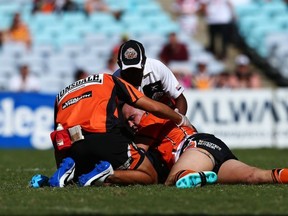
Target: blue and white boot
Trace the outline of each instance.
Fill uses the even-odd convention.
[[[96,164],[94,169],[90,172],[86,174],[81,175],[79,178],[79,186],[85,187],[83,186],[99,185],[103,185],[104,182],[106,178],[114,173],[114,171],[110,163],[106,161],[101,161],[97,164]]]
[[[49,183],[51,187],[63,187],[67,185],[74,177],[75,167],[75,163],[73,159],[69,157],[68,157],[64,159],[63,160],[56,172],[55,172],[49,180]]]

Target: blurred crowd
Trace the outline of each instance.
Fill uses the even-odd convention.
[[[30,48],[32,40],[31,41],[31,36],[29,28],[22,19],[20,13],[16,13],[13,17],[11,24],[8,29],[6,29],[0,30],[0,48],[5,44],[3,43],[12,42],[19,42],[23,43],[28,47],[26,48]]]
[[[52,13],[59,13],[74,12],[81,11],[88,16],[96,12],[110,12],[117,20],[121,15],[121,11],[115,10],[111,10],[104,0],[86,0],[83,7],[79,7],[79,4],[72,0],[33,0],[33,6],[31,12],[32,15],[39,13],[47,14]],[[10,25],[7,29],[0,29],[0,51],[5,44],[14,43],[21,43],[25,45],[27,50],[31,49],[33,45],[33,38],[30,31],[29,27],[22,18],[21,13],[14,13],[12,21]],[[18,92],[39,92],[41,83],[39,77],[32,73],[29,67],[29,63],[24,62],[17,66],[19,72],[10,77],[10,78],[7,90]],[[111,50],[111,57],[107,61],[106,67],[100,72],[113,73],[117,69],[116,64],[118,49],[119,44]],[[86,76],[90,75],[88,72],[81,68],[77,68],[74,72],[74,79],[77,80]],[[121,43],[128,39],[123,36]]]
[[[262,81],[259,72],[252,68],[249,57],[241,53],[234,60],[234,68],[231,70],[225,69],[219,73],[214,73],[210,71],[210,59],[205,56],[193,56],[195,53],[189,53],[188,45],[180,40],[176,32],[171,32],[167,37],[167,41],[160,50],[158,58],[160,60],[169,67],[173,63],[177,62],[184,63],[191,63],[191,55],[193,57],[196,67],[192,67],[187,70],[180,69],[175,68],[171,69],[182,85],[186,88],[201,89],[224,88],[258,88],[262,87]],[[209,43],[205,50],[212,53],[219,61],[227,59],[227,49],[228,45],[236,40],[235,35],[235,14],[233,11],[233,5],[238,1],[219,0],[215,1],[203,0],[175,0],[172,5],[172,10],[178,21],[182,31],[186,32],[192,39],[197,29],[198,21],[198,17],[202,15],[206,19],[209,36]],[[62,12],[83,10],[88,16],[92,13],[99,11],[110,11],[118,19],[122,12],[111,10],[103,0],[86,0],[83,8],[79,8],[77,4],[72,0],[34,0],[34,4],[31,13],[62,13]],[[0,49],[4,43],[13,41],[24,43],[29,50],[33,43],[29,28],[22,19],[21,14],[15,13],[11,26],[7,29],[0,31]],[[39,83],[36,76],[29,72],[29,66],[24,64],[19,66],[19,73],[11,78],[10,91],[39,91]],[[111,54],[107,61],[105,70],[99,72],[112,73],[118,68],[117,61],[118,50],[120,45],[129,39],[129,35],[123,35],[121,41],[111,50]],[[81,68],[78,68],[74,73],[75,80],[82,78],[90,74]],[[13,87],[16,81],[19,83],[18,88]]]
[[[214,88],[258,88],[263,86],[263,81],[260,75],[261,71],[257,71],[252,65],[248,56],[240,52],[234,59],[228,58],[228,46],[236,44],[238,40],[237,29],[237,18],[235,10],[236,6],[247,4],[252,2],[252,0],[219,0],[215,1],[211,0],[174,0],[171,6],[171,10],[182,30],[193,38],[199,29],[199,19],[202,17],[207,28],[208,40],[206,50],[210,52],[219,60],[224,62],[228,60],[233,65],[232,69],[224,69],[222,72],[215,74],[208,70],[211,63],[207,57],[198,57],[196,67],[192,73],[181,73],[181,71],[175,71],[176,75],[183,85],[189,88],[207,89]],[[181,56],[183,61],[187,61],[187,56],[194,54],[192,53],[187,53],[187,46],[175,38],[174,39],[170,37],[170,46],[168,43],[165,48],[162,49],[163,53],[169,46],[172,54],[168,57],[163,54],[159,56],[165,61],[172,59],[178,61],[174,56],[176,55],[177,51],[182,50],[178,58]],[[266,3],[268,4],[273,0],[263,0],[262,3]]]
[[[101,0],[85,0],[83,8],[78,5],[75,1],[71,0],[34,0],[34,5],[32,11],[32,13],[40,12],[45,13],[50,13],[57,12],[55,13],[68,12],[72,12],[81,11],[85,12],[85,14],[89,16],[95,12],[110,12],[114,14],[116,18],[117,17],[121,14],[121,11],[116,10],[112,10],[106,3],[105,1]]]
[[[83,8],[79,7],[77,3],[72,0],[34,0],[32,9],[30,14],[43,13],[47,14],[52,13],[58,13],[73,12],[82,11],[88,16],[95,12],[110,12],[118,19],[121,15],[121,10],[111,10],[106,3],[102,0],[86,0]],[[22,42],[26,44],[28,48],[31,46],[32,38],[28,25],[23,21],[20,13],[16,13],[14,16],[10,26],[8,29],[0,29],[0,48],[6,42]]]
[[[259,88],[263,87],[263,82],[259,72],[254,69],[251,65],[249,57],[243,54],[238,54],[234,60],[234,68],[230,71],[226,69],[219,73],[212,73],[209,69],[209,59],[205,56],[200,56],[197,60],[196,67],[193,71],[179,70],[175,69],[171,71],[175,74],[175,75],[181,84],[186,88],[190,88],[204,90],[216,88],[236,89],[247,88]]]

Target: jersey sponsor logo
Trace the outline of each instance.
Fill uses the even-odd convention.
[[[65,109],[70,106],[78,102],[83,99],[92,97],[92,91],[87,91],[89,92],[86,92],[79,96],[72,98],[67,101],[63,103],[62,108],[63,109]]]
[[[129,169],[129,168],[133,161],[133,158],[131,157],[129,157],[126,162],[125,162],[119,167],[117,168],[120,170],[125,170]]]
[[[76,90],[90,84],[103,84],[103,74],[95,74],[97,75],[92,75],[87,77],[87,78],[79,80],[69,85],[62,90],[61,90],[57,96],[57,99],[58,103],[63,99],[66,94]]]
[[[219,151],[221,151],[221,147],[220,147],[217,145],[213,143],[203,140],[199,140],[197,144],[199,147],[199,145],[206,146],[207,147],[215,150],[216,149]]]

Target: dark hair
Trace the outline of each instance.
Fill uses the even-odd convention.
[[[74,75],[74,79],[77,80],[81,79],[82,76],[84,75],[84,76],[88,73],[82,69],[77,69]]]

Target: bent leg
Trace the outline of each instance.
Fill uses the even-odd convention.
[[[145,185],[152,184],[156,184],[157,182],[157,174],[153,166],[150,161],[146,156],[144,160],[141,164],[136,170],[114,170],[114,174],[109,176],[105,181],[105,183],[120,184],[124,185],[135,184],[141,184]]]
[[[214,165],[213,161],[211,159],[208,155],[211,155],[207,151],[202,149],[199,152],[199,149],[195,148],[189,148],[181,155],[179,159],[173,166],[169,174],[165,183],[165,185],[175,185],[176,181],[177,181],[176,177],[177,173],[183,170],[191,170],[196,172],[203,171],[209,171],[213,169]]]
[[[271,173],[273,172],[270,170],[266,170],[251,166],[242,162],[238,160],[231,159],[226,161],[225,161],[220,168],[218,174],[218,181],[219,183],[228,184],[235,184],[239,183],[250,184],[256,184],[273,183],[273,179]]]

